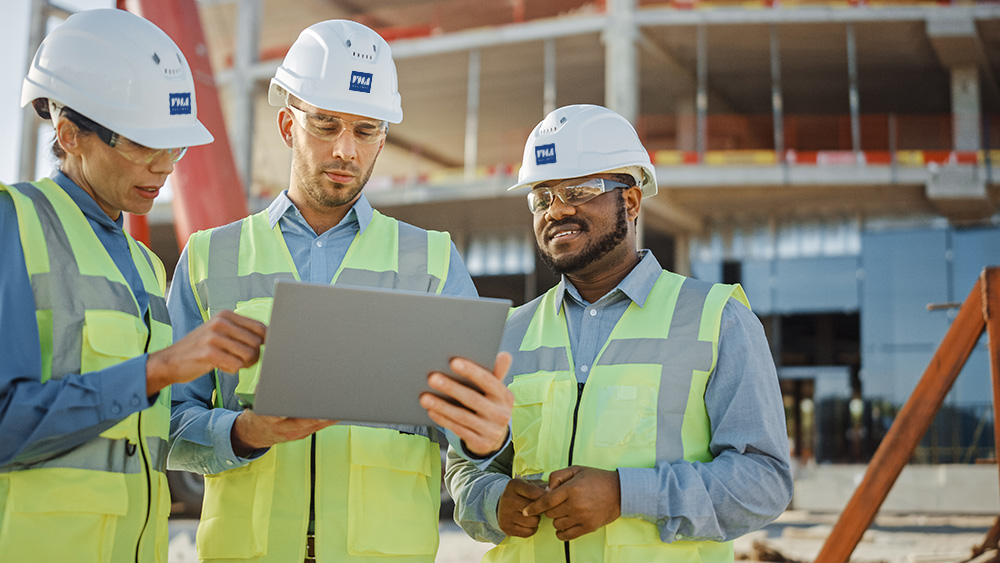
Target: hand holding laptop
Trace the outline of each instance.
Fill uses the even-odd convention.
[[[431,393],[421,393],[420,403],[427,411],[430,418],[437,424],[452,431],[462,439],[466,449],[477,457],[484,458],[496,452],[506,442],[514,398],[503,382],[512,360],[509,353],[498,353],[493,372],[465,358],[452,358],[448,367],[456,374],[463,377],[479,388],[481,392],[439,372],[433,372],[428,377],[428,383],[432,389],[450,398],[459,404],[454,404]]]

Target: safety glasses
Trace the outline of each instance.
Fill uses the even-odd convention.
[[[344,120],[332,115],[310,113],[289,104],[285,106],[291,111],[296,122],[311,135],[321,140],[328,141],[336,141],[345,130],[350,130],[353,134],[354,139],[360,144],[376,144],[385,137],[388,126],[385,121],[381,121],[365,119],[350,121]]]
[[[104,142],[128,160],[138,165],[148,165],[167,156],[171,163],[177,163],[187,151],[187,147],[163,149],[155,149],[147,147],[98,125],[100,129],[95,131],[96,135]]]
[[[165,156],[169,157],[171,164],[179,161],[187,151],[187,147],[163,149],[155,149],[147,147],[118,134],[77,112],[48,99],[48,104],[50,115],[55,126],[59,116],[63,116],[82,130],[93,132],[101,141],[111,147],[128,160],[138,165],[148,165],[161,159]]]
[[[630,184],[605,179],[592,178],[570,180],[551,187],[536,187],[527,195],[529,210],[534,214],[549,209],[556,197],[566,205],[575,206],[585,203],[602,194],[620,188],[630,188]]]

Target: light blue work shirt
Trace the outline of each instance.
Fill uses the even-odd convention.
[[[662,541],[691,540],[727,541],[769,523],[786,508],[791,496],[792,484],[783,405],[775,368],[761,323],[751,311],[733,298],[723,307],[716,368],[709,380],[704,397],[712,432],[709,447],[715,459],[708,463],[675,462],[650,468],[619,468],[621,518],[641,518],[658,526]],[[651,252],[643,250],[640,262],[615,288],[594,303],[586,302],[565,275],[557,288],[556,302],[565,308],[570,344],[578,382],[586,383],[588,371],[613,330],[632,302],[641,308],[663,270]],[[448,482],[452,496],[457,499],[455,520],[476,540],[497,543],[505,539],[497,520],[497,505],[509,479],[514,449],[509,447],[496,457],[488,472],[478,472],[449,453]],[[680,428],[658,428],[658,432],[680,433]]]
[[[256,450],[250,458],[240,458],[233,452],[231,440],[232,425],[240,412],[212,407],[212,395],[216,386],[211,372],[185,385],[174,385],[171,424],[171,448],[167,465],[172,469],[182,469],[204,474],[214,474],[246,463],[262,455],[267,449]],[[285,241],[302,281],[323,284],[330,283],[357,234],[368,228],[373,216],[373,209],[363,194],[343,219],[334,227],[319,235],[315,233],[289,198],[283,191],[267,209],[271,227],[278,223]],[[174,329],[174,340],[179,340],[203,322],[190,282],[186,247],[180,257],[167,302]],[[455,296],[478,297],[478,293],[456,249],[452,243],[448,275],[441,293]],[[451,445],[460,447],[460,439],[448,430],[442,429]],[[476,463],[485,466],[491,457]]]
[[[146,354],[105,369],[84,374],[55,374],[46,383],[41,383],[42,364],[34,297],[26,269],[15,208],[10,193],[2,192],[0,198],[0,266],[0,359],[0,469],[9,470],[18,469],[85,443],[131,414],[152,406],[158,395],[146,397]],[[107,252],[124,276],[137,300],[144,318],[148,308],[148,297],[135,266],[122,228],[123,216],[113,221],[91,196],[61,172],[57,172],[52,178],[77,204]]]

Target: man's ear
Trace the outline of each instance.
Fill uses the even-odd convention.
[[[627,218],[630,221],[634,221],[638,216],[641,205],[642,193],[640,187],[633,186],[624,190],[624,199]]]
[[[277,125],[282,138],[287,147],[292,148],[293,142],[291,130],[294,122],[294,118],[291,111],[286,107],[282,107],[279,111],[277,117]]]

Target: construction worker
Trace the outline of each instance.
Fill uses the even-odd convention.
[[[187,147],[211,142],[211,134],[198,120],[192,72],[179,48],[154,24],[122,10],[95,10],[73,14],[42,41],[22,85],[22,106],[31,103],[39,116],[51,122],[56,132],[52,147],[59,169],[49,178],[0,188],[0,349],[0,561],[72,562],[167,562],[169,497],[165,469],[171,383],[190,380],[215,367],[231,370],[256,363],[265,328],[261,323],[226,312],[171,347],[171,330],[164,298],[165,274],[161,260],[122,230],[122,211],[144,215]]]
[[[658,187],[649,156],[629,122],[604,106],[576,105],[556,109],[534,128],[527,141],[516,189],[526,188],[540,257],[561,277],[561,282],[540,297],[511,312],[501,348],[514,354],[507,382],[515,397],[512,444],[484,471],[449,453],[446,481],[456,502],[455,519],[474,539],[499,544],[484,556],[484,562],[721,562],[735,559],[731,539],[769,523],[787,507],[792,489],[782,401],[774,367],[763,332],[740,286],[700,282],[662,269],[651,251],[636,248],[636,222],[643,197],[655,196]]]
[[[402,119],[395,67],[388,43],[371,29],[352,21],[330,20],[306,28],[290,48],[270,85],[269,102],[278,107],[278,132],[292,152],[290,185],[266,210],[230,225],[194,234],[183,251],[168,301],[177,336],[194,329],[218,310],[230,309],[263,321],[269,320],[274,281],[283,278],[310,282],[360,285],[474,297],[477,292],[448,234],[420,229],[375,212],[362,192],[385,141],[388,124]],[[441,460],[434,427],[344,424],[305,419],[259,416],[239,402],[253,389],[257,368],[235,374],[218,371],[175,391],[171,431],[170,467],[206,474],[206,490],[196,544],[200,559],[216,561],[354,561],[433,562],[437,548]],[[482,465],[509,440],[508,426],[513,397],[501,382],[510,360],[498,359],[494,372],[463,360],[452,361],[451,368],[480,385],[483,395],[433,373],[429,384],[464,404],[469,410],[429,395],[421,398],[432,419],[448,429],[448,441]],[[350,320],[339,318],[330,338],[337,338],[336,330],[350,330]]]

